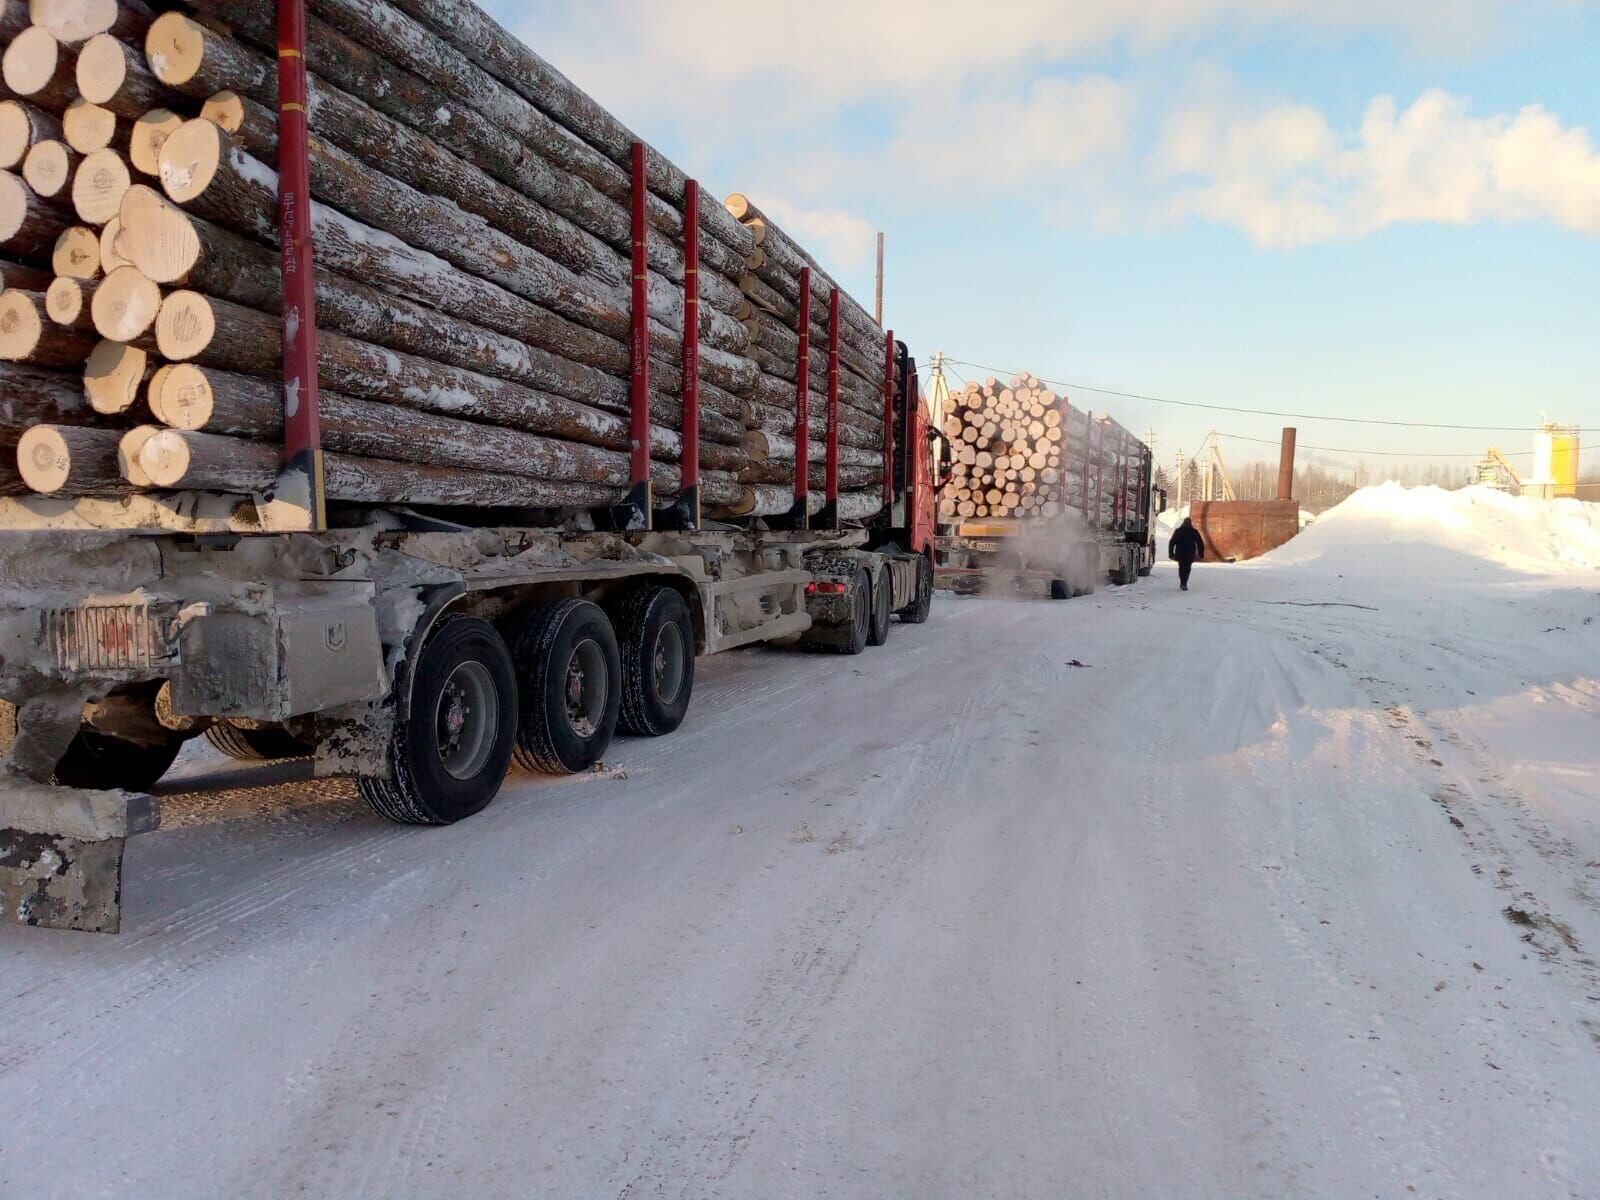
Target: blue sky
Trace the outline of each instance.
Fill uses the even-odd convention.
[[[873,231],[888,232],[887,320],[924,360],[934,352],[1089,385],[1202,403],[1531,429],[1541,413],[1597,431],[1586,439],[1600,451],[1600,5],[1590,0],[1146,0],[1137,4],[1050,0],[925,0],[917,5],[820,0],[804,5],[727,5],[715,0],[510,0],[490,7],[533,46],[714,192],[745,191],[800,239],[870,306]],[[1073,399],[1159,436],[1162,456],[1197,445],[1207,430],[1275,439],[1281,420],[1183,409],[1080,392]],[[1492,440],[1511,452],[1531,446],[1532,433],[1453,433],[1299,421],[1303,444],[1472,457]],[[1270,451],[1236,442],[1225,447],[1236,461]]]

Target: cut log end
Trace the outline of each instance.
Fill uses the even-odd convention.
[[[95,230],[85,226],[73,226],[64,231],[56,241],[51,257],[51,267],[56,275],[76,280],[92,280],[99,275],[101,268],[100,240]]]
[[[123,157],[111,148],[105,148],[84,156],[73,179],[72,195],[73,207],[81,221],[99,228],[118,214],[123,196],[131,185],[129,169]]]
[[[136,488],[149,488],[155,485],[142,464],[142,453],[147,444],[162,431],[160,426],[142,425],[129,430],[121,436],[118,446],[118,468],[123,478]]]
[[[161,303],[155,326],[157,348],[161,356],[173,362],[182,362],[195,358],[209,346],[216,330],[215,311],[206,297],[194,291],[180,290],[170,294]]]
[[[0,103],[0,169],[13,169],[21,164],[32,143],[34,135],[33,123],[26,109],[20,101],[8,100]]]
[[[189,363],[163,365],[152,377],[147,392],[147,403],[152,412],[165,426],[176,429],[194,431],[204,430],[210,422],[215,408],[215,393],[204,371]]]
[[[0,294],[0,360],[16,362],[28,361],[38,346],[44,331],[44,319],[38,302],[32,294],[12,289]]]
[[[159,157],[162,146],[173,131],[185,123],[182,117],[168,109],[158,108],[143,114],[133,125],[130,136],[129,149],[129,160],[134,169],[147,176],[157,176],[159,172]]]
[[[117,119],[115,113],[106,108],[78,97],[69,103],[62,117],[63,138],[78,153],[86,155],[105,148],[111,144],[116,134]]]
[[[104,414],[117,414],[127,411],[136,402],[147,368],[148,356],[144,350],[118,342],[106,340],[96,345],[88,357],[83,376],[84,393],[94,411]]]
[[[73,45],[107,32],[115,24],[118,14],[117,0],[29,0],[29,15],[32,24],[47,30],[63,44]]]
[[[120,252],[122,222],[118,216],[108,221],[100,233],[99,242],[100,268],[107,274],[123,266],[135,265]]]
[[[21,177],[8,172],[0,173],[0,244],[6,243],[20,231],[28,215],[30,192]]]
[[[26,431],[19,441],[17,453],[18,467],[25,483],[35,492],[50,494],[66,491],[72,494],[87,495],[119,490],[124,483],[118,462],[119,435],[114,431],[54,425],[37,425]]]
[[[7,88],[16,96],[30,96],[40,92],[54,80],[59,64],[61,51],[59,42],[46,28],[33,26],[17,35],[6,49],[0,61],[0,74]]]
[[[201,244],[191,218],[152,188],[144,185],[133,185],[124,196],[120,212],[118,242],[116,248],[118,256],[133,264],[157,283],[170,283],[184,278],[195,265],[201,250]]]
[[[219,126],[207,120],[197,119],[183,124],[168,136],[160,154],[160,176],[163,189],[168,197],[178,204],[183,204],[202,194],[212,183],[222,162],[227,139],[226,134]]]
[[[158,79],[172,87],[180,87],[194,78],[204,60],[206,43],[204,29],[196,22],[180,13],[168,12],[155,20],[146,34],[145,48],[151,71]]]
[[[139,464],[144,475],[150,480],[151,486],[168,488],[175,487],[183,481],[190,471],[191,455],[190,444],[181,432],[169,429],[156,432],[145,440],[139,452]]]
[[[237,134],[244,124],[246,111],[243,99],[236,93],[230,90],[225,90],[210,97],[202,106],[200,116],[204,119],[212,122],[230,134]]]
[[[61,196],[67,189],[72,179],[75,158],[69,147],[57,140],[47,139],[34,144],[24,157],[22,172],[25,181],[41,196],[51,198]]]
[[[123,266],[109,273],[96,290],[91,308],[95,328],[101,337],[114,341],[130,342],[144,335],[156,321],[163,303],[159,287],[135,267]]]
[[[89,310],[89,293],[81,279],[62,275],[53,280],[45,294],[45,313],[55,324],[67,327],[82,327]]]
[[[79,53],[76,65],[76,82],[80,95],[91,103],[106,104],[116,96],[126,80],[127,70],[126,52],[121,41],[107,33],[100,33],[88,40]]]

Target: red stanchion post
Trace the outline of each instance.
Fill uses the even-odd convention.
[[[798,336],[795,423],[794,431],[795,451],[793,505],[788,515],[775,523],[785,528],[803,530],[810,528],[809,501],[809,382],[810,371],[811,268],[801,267],[796,331]]]
[[[625,500],[610,512],[610,525],[619,530],[650,530],[654,518],[650,476],[649,341],[647,231],[647,148],[643,142],[634,142],[631,151],[631,252],[630,407],[630,486]]]
[[[883,451],[884,463],[883,502],[886,510],[892,509],[893,499],[895,448],[895,343],[893,330],[886,333],[884,380],[884,446]]]
[[[683,216],[684,234],[684,320],[682,336],[682,379],[681,396],[682,418],[682,451],[680,463],[680,494],[671,512],[673,525],[682,529],[698,529],[701,523],[700,486],[699,292],[699,215],[700,193],[698,182],[690,179],[686,184]]]
[[[824,519],[818,523],[822,528],[837,529],[840,523],[839,508],[839,442],[838,438],[839,404],[840,291],[832,288],[829,299],[827,425]]]
[[[304,0],[277,0],[278,57],[279,229],[283,324],[284,448],[285,476],[298,475],[304,480],[311,525],[318,530],[327,528],[317,378],[317,346],[308,143],[305,13]]]

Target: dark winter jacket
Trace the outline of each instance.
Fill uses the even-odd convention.
[[[1203,538],[1189,519],[1185,519],[1173,535],[1169,543],[1169,556],[1180,562],[1191,561],[1204,558],[1205,548]]]

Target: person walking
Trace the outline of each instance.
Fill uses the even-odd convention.
[[[1203,559],[1205,555],[1205,544],[1200,532],[1194,527],[1190,518],[1186,517],[1175,531],[1169,543],[1169,557],[1177,561],[1179,565],[1180,590],[1187,591],[1194,562],[1198,559]]]

